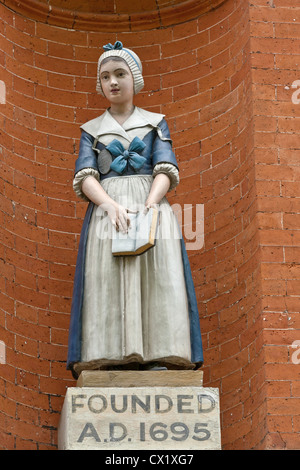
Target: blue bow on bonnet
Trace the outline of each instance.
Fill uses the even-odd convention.
[[[115,50],[119,50],[123,49],[123,45],[121,41],[116,41],[114,45],[110,44],[112,43],[108,43],[108,44],[103,46],[103,49],[106,51]]]
[[[115,158],[111,164],[110,169],[120,174],[124,172],[128,164],[137,172],[144,164],[147,159],[139,154],[145,149],[146,145],[142,140],[135,136],[128,149],[129,150],[125,150],[121,142],[116,139],[113,140],[106,148]]]

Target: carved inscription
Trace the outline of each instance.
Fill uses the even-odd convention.
[[[220,448],[219,417],[219,400],[217,390],[199,387],[178,388],[154,387],[137,389],[109,388],[77,388],[69,389],[66,399],[64,414],[71,434],[72,448],[125,449],[155,448],[166,449],[178,448],[193,449]]]

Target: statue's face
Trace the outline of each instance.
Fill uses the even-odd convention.
[[[123,104],[127,103],[132,102],[134,93],[134,86],[133,77],[129,68],[126,63],[122,60],[118,61],[114,60],[110,60],[103,65],[101,65],[100,72],[100,77],[102,89],[105,96],[111,103],[119,104]]]

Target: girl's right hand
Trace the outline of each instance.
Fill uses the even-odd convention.
[[[111,222],[115,229],[124,233],[127,233],[130,225],[130,220],[129,213],[135,213],[135,211],[130,210],[119,204],[114,202],[115,203],[105,203],[101,204],[101,208],[106,211]]]

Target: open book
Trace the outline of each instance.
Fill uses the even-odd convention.
[[[155,245],[156,238],[159,221],[159,211],[155,208],[150,208],[147,213],[141,212],[134,214],[129,214],[131,221],[131,223],[127,233],[123,233],[119,231],[113,230],[112,247],[112,254],[115,256],[138,255],[143,253],[147,250]]]

